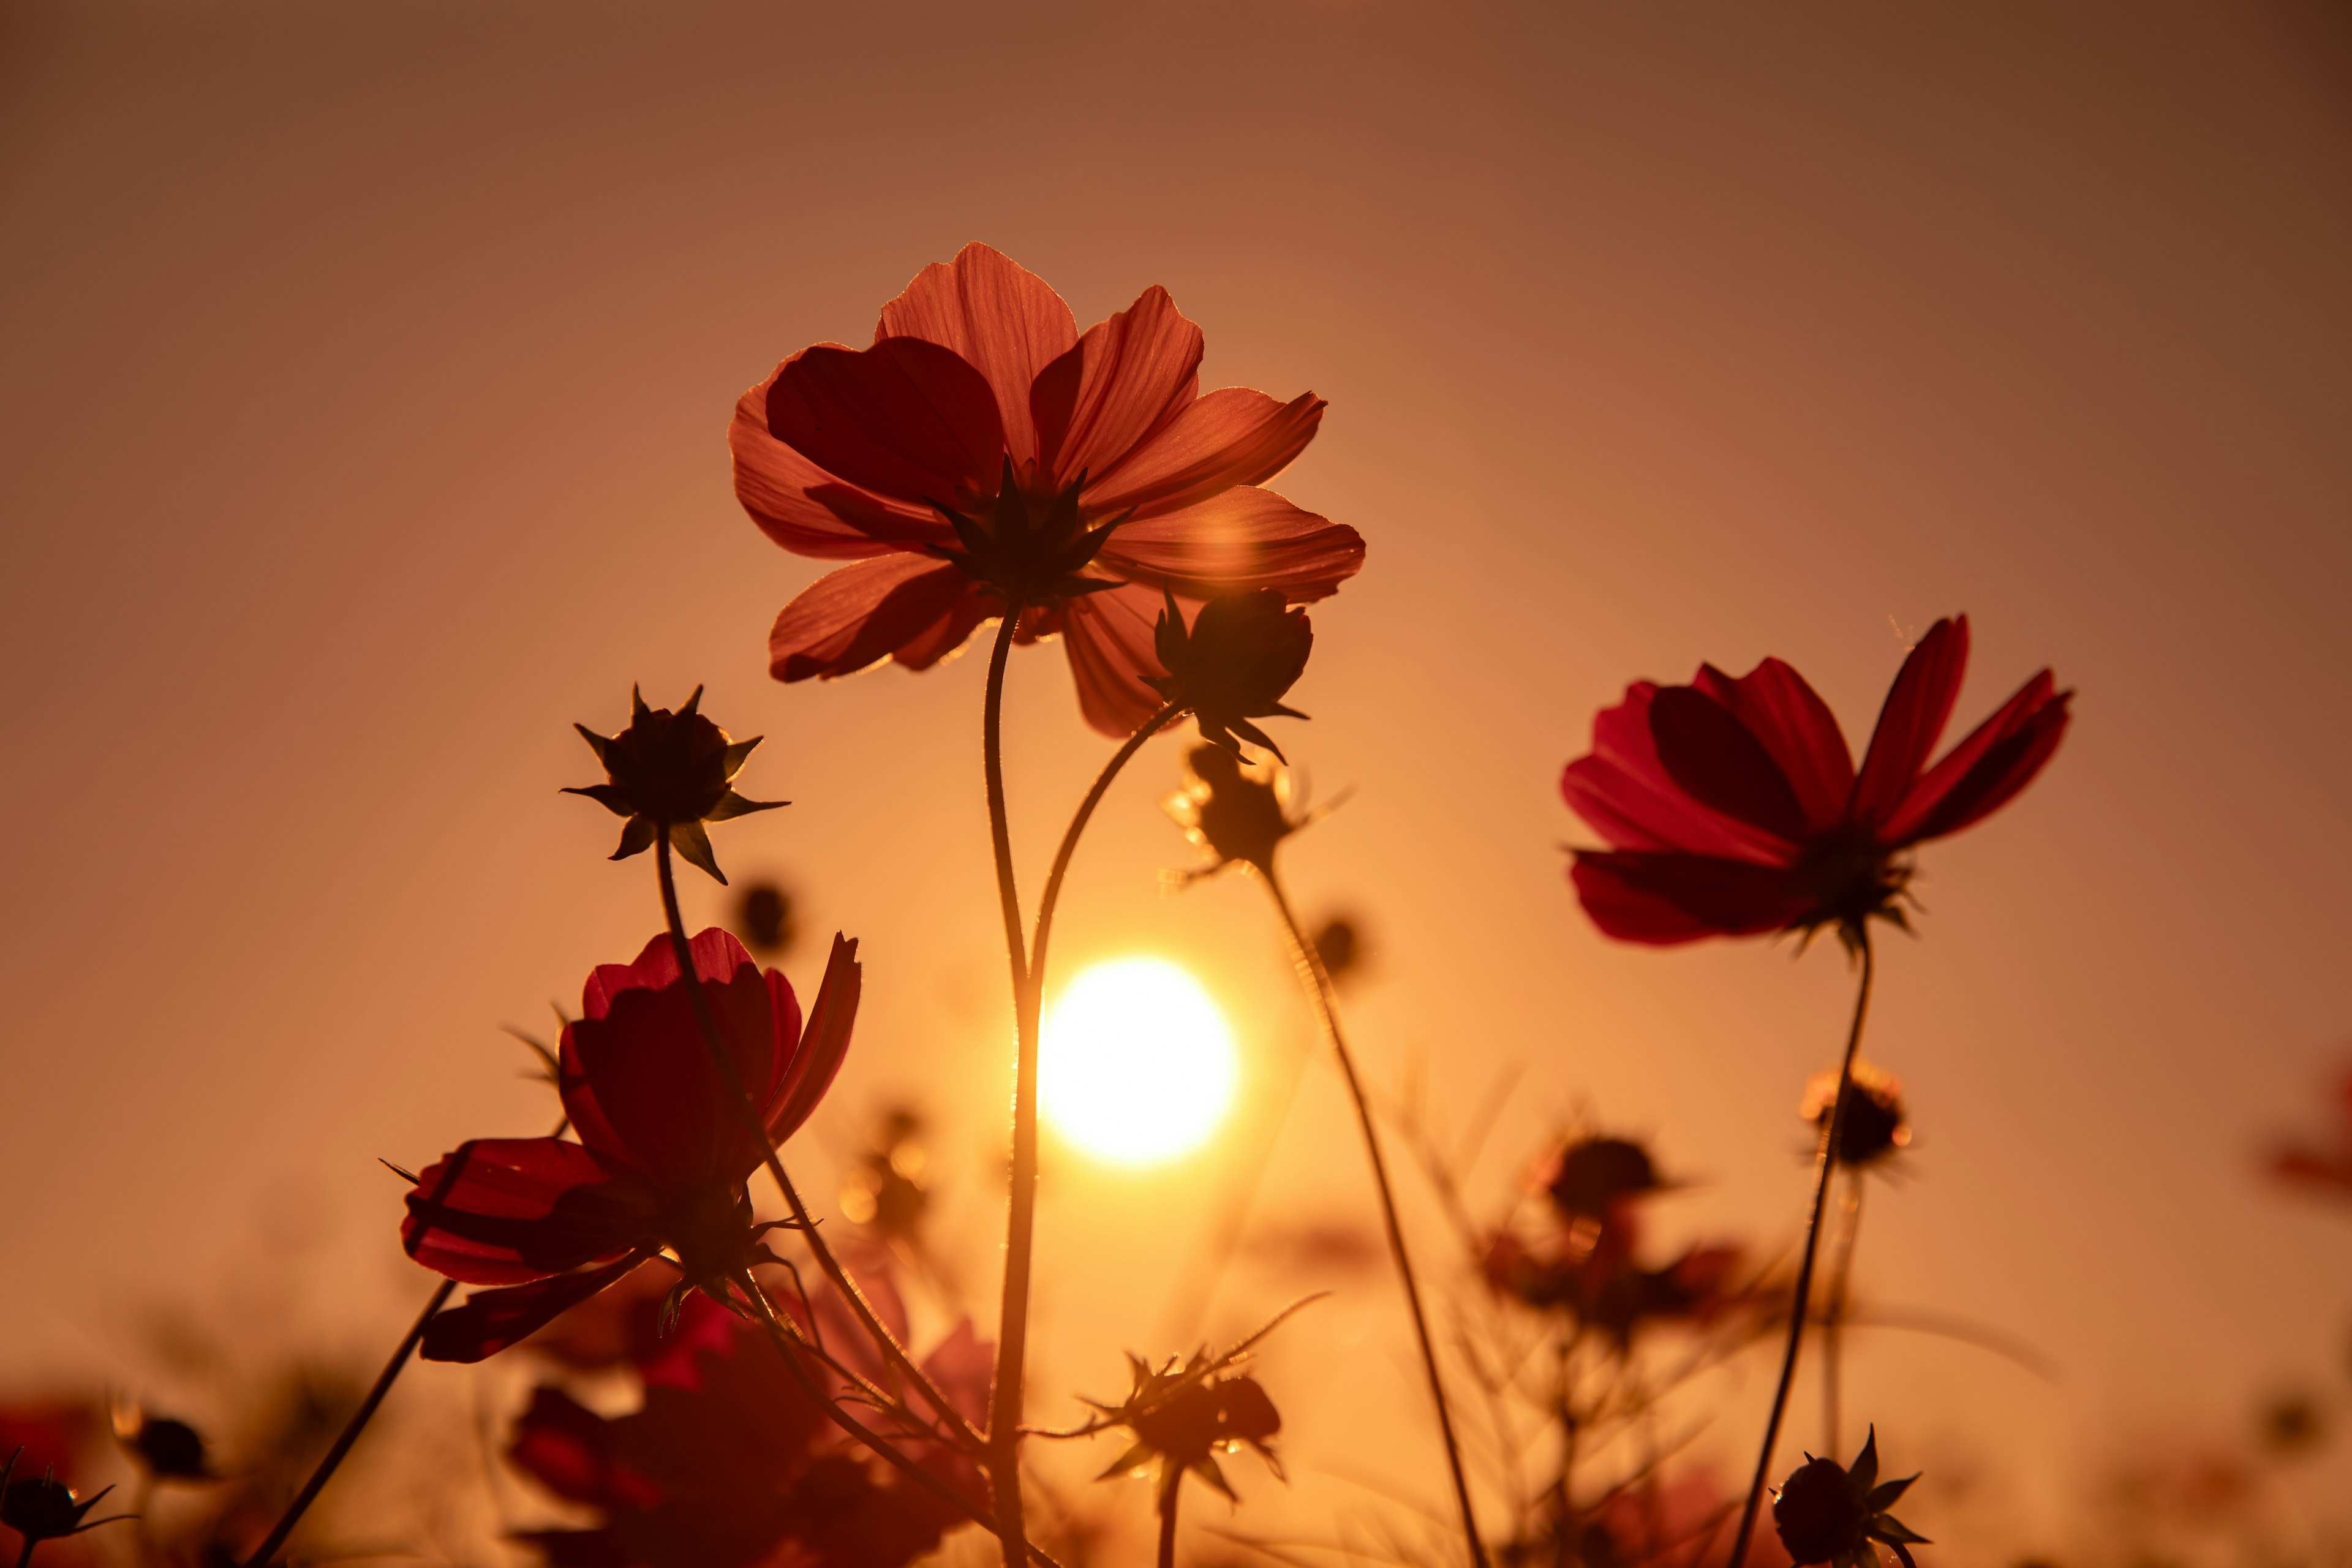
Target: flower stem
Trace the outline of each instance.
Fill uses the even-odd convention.
[[[746,1273],[734,1280],[752,1308],[773,1346],[800,1389],[837,1425],[923,1489],[940,1498],[972,1521],[986,1527],[993,1525],[989,1510],[919,1465],[890,1441],[850,1415],[840,1401],[825,1395],[803,1360],[803,1353],[814,1351],[792,1326],[777,1315],[765,1295]],[[1056,1562],[1041,1549],[1024,1541],[1025,1556],[1044,1568],[1060,1568]]]
[[[1024,1568],[1025,1537],[1019,1459],[1034,1237],[1038,1152],[1036,1093],[1037,1029],[1035,1015],[1026,1005],[1030,992],[1003,775],[1002,707],[1005,668],[1023,607],[1017,598],[1007,601],[992,654],[983,704],[983,770],[993,854],[1016,1015],[1016,1053],[1012,1156],[1008,1187],[1007,1238],[989,1429],[990,1467],[1005,1568]]]
[[[420,1343],[428,1323],[447,1301],[458,1282],[451,1279],[443,1280],[387,1362],[368,1394],[261,1544],[247,1560],[247,1568],[261,1568],[280,1549],[345,1458]],[[32,1542],[28,1541],[18,1568],[29,1558]]]
[[[1388,1243],[1402,1285],[1436,1412],[1462,1523],[1474,1568],[1486,1568],[1486,1556],[1476,1523],[1458,1441],[1419,1289],[1399,1219],[1392,1189],[1368,1099],[1337,1016],[1330,980],[1313,945],[1303,931],[1277,878],[1267,865],[1264,879],[1290,941],[1297,972],[1340,1068],[1357,1113],[1381,1202]]]
[[[674,959],[677,962],[700,1035],[716,1068],[762,1150],[765,1166],[787,1202],[796,1226],[823,1268],[883,1354],[960,1436],[977,1447],[981,1440],[961,1412],[934,1385],[891,1333],[827,1246],[782,1163],[771,1136],[725,1044],[699,980],[678,903],[670,843],[665,823],[656,836],[656,857],[658,885]]]
[[[1866,1016],[1874,972],[1874,953],[1866,926],[1855,931],[1862,963],[1856,999],[1832,1112],[1821,1139],[1816,1187],[1792,1299],[1788,1337],[1781,1369],[1751,1485],[1744,1505],[1727,1568],[1743,1568],[1770,1474],[1774,1448],[1790,1393],[1807,1320],[1811,1289],[1832,1179],[1852,1093],[1853,1072]]]
[[[1160,1500],[1160,1518],[1156,1563],[1158,1568],[1174,1568],[1179,1501],[1183,1471],[1175,1469],[1161,1489]]]
[[[1852,1272],[1862,1216],[1864,1188],[1859,1170],[1847,1170],[1838,1258],[1832,1269],[1829,1301],[1825,1305],[1822,1330],[1825,1453],[1834,1455],[1842,1451],[1842,1359],[1843,1328],[1847,1315]]]
[[[1027,958],[1024,1003],[1030,1007],[1032,1026],[1041,1014],[1046,952],[1061,888],[1083,832],[1112,782],[1148,741],[1185,710],[1184,703],[1171,701],[1139,726],[1104,766],[1067,826],[1045,884]]]

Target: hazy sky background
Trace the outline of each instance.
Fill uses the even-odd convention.
[[[854,1060],[803,1163],[837,1158],[890,1094],[912,1089],[944,1120],[951,1224],[990,1299],[1007,1022],[976,755],[982,660],[785,689],[764,676],[767,624],[820,567],[769,545],[733,501],[723,433],[734,396],[805,342],[857,342],[911,273],[978,237],[1045,276],[1089,323],[1160,282],[1208,333],[1204,382],[1329,398],[1322,436],[1276,488],[1366,534],[1368,567],[1326,606],[1287,745],[1321,795],[1357,793],[1291,857],[1302,901],[1362,912],[1379,950],[1354,1025],[1383,1082],[1423,1061],[1435,1104],[1458,1122],[1508,1068],[1524,1071],[1479,1178],[1491,1198],[1577,1107],[1656,1142],[1697,1184],[1667,1215],[1675,1234],[1788,1237],[1806,1189],[1796,1097],[1837,1046],[1851,984],[1837,953],[1749,942],[1654,952],[1601,940],[1565,886],[1557,773],[1627,680],[1782,655],[1813,678],[1860,743],[1908,635],[1965,609],[1977,644],[1963,725],[2045,662],[2081,694],[2066,748],[2019,805],[1927,855],[1921,940],[1888,942],[1867,1052],[1903,1076],[1920,1125],[1914,1179],[1871,1209],[1865,1289],[2005,1329],[2057,1358],[2055,1386],[1945,1341],[1882,1338],[1858,1358],[1854,1400],[1923,1452],[2076,1459],[2127,1429],[2233,1442],[2268,1389],[2344,1383],[2352,1216],[2268,1190],[2255,1162],[2272,1132],[2308,1122],[2352,1039],[2345,952],[2351,777],[2352,45],[2321,5],[1195,4],[1134,6],[77,4],[0,8],[0,653],[12,691],[0,817],[17,825],[0,910],[0,1389],[119,1368],[143,1300],[214,1300],[296,1242],[333,1262],[319,1312],[372,1347],[427,1290],[394,1242],[400,1187],[378,1167],[547,1119],[499,1022],[530,1023],[656,929],[648,861],[605,865],[613,819],[554,789],[595,776],[570,722],[619,726],[631,681],[767,739],[743,782],[794,805],[719,831],[724,866],[791,878],[810,931],[865,938],[868,1001]],[[1307,1030],[1255,890],[1234,881],[1161,899],[1154,878],[1190,853],[1153,805],[1175,783],[1176,743],[1160,742],[1116,791],[1076,873],[1055,963],[1146,950],[1192,964],[1234,1012],[1259,1084]],[[1048,1170],[1042,1419],[1118,1384],[1118,1349],[1147,1342],[1217,1167],[1213,1155],[1150,1177]],[[1418,1412],[1391,1286],[1355,1279],[1277,1352],[1298,1455],[1436,1500],[1428,1453],[1364,1444],[1355,1414]],[[1009,721],[1017,834],[1030,879],[1107,745],[1080,725],[1058,650],[1016,659]],[[1268,1193],[1283,1215],[1369,1215],[1333,1079],[1316,1074]],[[1276,1303],[1238,1279],[1219,1333]],[[1752,1441],[1745,1404],[1712,1446]]]

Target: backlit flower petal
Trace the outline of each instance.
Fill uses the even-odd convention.
[[[1061,628],[1084,719],[1097,732],[1124,740],[1163,705],[1163,699],[1147,682],[1164,674],[1154,648],[1153,628],[1164,601],[1157,592],[1130,584],[1088,595],[1070,602],[1061,615]]]
[[[1313,439],[1325,401],[1307,393],[1285,405],[1260,391],[1234,387],[1216,390],[1191,403],[1108,471],[1091,476],[1086,498],[1089,507],[1109,514],[1134,509],[1139,518],[1152,517],[1194,504],[1232,487],[1261,484],[1285,468]]]
[[[836,569],[803,590],[780,614],[769,637],[771,673],[787,683],[814,677],[832,679],[893,658],[914,668],[926,668],[959,647],[995,607],[959,567],[927,555],[898,551],[885,557]]]
[[[583,1016],[564,1030],[559,1062],[559,1089],[582,1142],[606,1159],[635,1171],[665,1196],[727,1189],[747,1176],[765,1153],[710,1058],[665,935],[656,937],[633,964],[599,966],[583,993]],[[789,985],[763,975],[751,956],[725,931],[712,929],[693,939],[692,951],[704,994],[742,1082],[764,1109],[797,1042],[801,1020]]]
[[[2069,693],[2053,693],[2053,675],[2046,669],[2031,679],[2002,707],[1916,782],[1883,829],[1886,842],[1896,847],[1959,831],[1999,808],[2030,783],[2054,752],[2070,721]]]
[[[1129,522],[1116,529],[1097,557],[1099,571],[1147,584],[1171,584],[1181,595],[1202,599],[1264,587],[1280,588],[1291,604],[1325,598],[1362,567],[1365,546],[1358,531],[1299,508],[1271,490],[1242,486],[1181,510]]]
[[[1591,752],[1566,766],[1560,785],[1565,801],[1612,847],[1622,850],[1693,853],[1783,867],[1791,860],[1790,847],[1781,839],[1707,808],[1676,784],[1659,759],[1649,718],[1650,707],[1660,688],[1646,680],[1629,686],[1621,703],[1595,716]]]
[[[1031,414],[1031,392],[1039,374],[1078,342],[1075,320],[1066,301],[1042,279],[988,246],[975,242],[966,245],[951,263],[928,265],[880,313],[875,340],[909,336],[948,348],[978,371],[994,395],[1008,452],[1024,466],[1038,457],[1038,439]]]
[[[1802,918],[1808,906],[1784,869],[1706,856],[1663,853],[1577,851],[1571,877],[1586,912],[1606,935],[1626,941],[1665,946],[1716,936],[1761,933],[1781,929]]]
[[[803,351],[780,367],[770,387],[765,412],[772,436],[847,483],[905,502],[975,508],[997,490],[1006,447],[994,395],[977,369],[951,351],[920,338],[888,338],[860,353],[822,344]]]
[[[646,1260],[646,1254],[631,1253],[608,1266],[545,1279],[532,1283],[470,1293],[462,1306],[443,1311],[428,1322],[418,1353],[426,1361],[473,1363],[521,1341],[564,1311],[613,1283]]]
[[[856,942],[836,933],[824,974],[798,1045],[772,1098],[766,1121],[772,1139],[781,1142],[806,1121],[831,1085],[848,1049],[862,992],[862,967],[856,960]],[[772,971],[769,977],[774,986],[782,987],[782,975]],[[779,1006],[793,1005],[788,989],[778,999]]]
[[[473,1140],[424,1171],[407,1198],[403,1247],[418,1263],[468,1283],[498,1286],[525,1283],[627,1251],[638,1245],[654,1219],[653,1197],[639,1182],[609,1167],[578,1142],[544,1138]]]
[[[1785,843],[1791,857],[1805,827],[1804,814],[1789,782],[1765,746],[1727,707],[1694,687],[1668,687],[1657,692],[1649,709],[1652,736],[1660,762],[1677,786],[1699,803],[1770,835]]]
[[[1204,347],[1200,328],[1181,316],[1164,289],[1154,286],[1130,307],[1087,330],[1076,347],[1046,367],[1029,394],[1044,463],[1052,478],[1048,489],[1058,490],[1082,473],[1109,474],[1140,442],[1190,407],[1198,396],[1197,371]]]
[[[728,430],[737,498],[764,533],[786,550],[814,558],[859,559],[909,545],[952,542],[952,530],[935,511],[920,503],[888,500],[849,486],[769,433],[767,419],[768,397],[775,374],[741,395]]]
[[[1808,830],[1820,832],[1840,822],[1853,793],[1854,769],[1849,749],[1835,718],[1813,689],[1791,667],[1777,658],[1767,658],[1745,677],[1732,679],[1712,665],[1703,666],[1693,684],[1730,710],[1769,751],[1801,805]]]
[[[1890,817],[1924,769],[1946,725],[1964,677],[1969,653],[1969,628],[1966,616],[1937,622],[1906,658],[1884,705],[1856,782],[1849,817],[1875,829]]]

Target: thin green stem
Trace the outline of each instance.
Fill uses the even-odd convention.
[[[1856,933],[1862,965],[1854,1007],[1832,1112],[1821,1138],[1816,1184],[1791,1304],[1788,1337],[1781,1368],[1751,1485],[1746,1499],[1727,1568],[1743,1568],[1771,1471],[1774,1448],[1791,1391],[1808,1315],[1811,1289],[1831,1184],[1852,1092],[1853,1072],[1866,1016],[1874,973],[1874,952],[1866,925]]]
[[[1842,1452],[1842,1362],[1843,1331],[1848,1313],[1852,1273],[1857,1247],[1864,1189],[1860,1170],[1848,1168],[1845,1177],[1845,1191],[1838,1257],[1832,1268],[1829,1300],[1825,1306],[1822,1326],[1825,1454],[1835,1455]]]
[[[1339,1026],[1329,976],[1314,947],[1302,930],[1271,865],[1264,868],[1264,879],[1291,942],[1296,966],[1326,1037],[1331,1047],[1354,1104],[1381,1202],[1388,1244],[1401,1279],[1435,1408],[1456,1500],[1473,1568],[1486,1568],[1486,1555],[1476,1522],[1456,1433],[1419,1288],[1399,1218],[1392,1188],[1368,1098]]]
[[[443,1280],[381,1372],[373,1386],[304,1485],[259,1546],[247,1560],[247,1568],[261,1568],[280,1549],[346,1458],[419,1345],[429,1322],[446,1302],[458,1283],[454,1279]],[[29,1558],[32,1542],[28,1541],[18,1568]]]
[[[823,1268],[889,1364],[895,1367],[962,1439],[977,1448],[982,1441],[962,1413],[936,1387],[874,1311],[869,1302],[827,1246],[782,1163],[768,1130],[723,1039],[698,974],[678,902],[669,839],[666,824],[658,826],[656,842],[657,880],[673,955],[685,980],[690,1006],[710,1058],[762,1150],[764,1165],[784,1197],[798,1228]]]
[[[1171,1479],[1161,1487],[1156,1568],[1174,1568],[1179,1504],[1182,1471],[1171,1466]]]
[[[983,706],[983,770],[992,847],[1016,1015],[1016,1053],[1012,1156],[1008,1186],[1007,1239],[989,1430],[990,1464],[1004,1568],[1023,1568],[1025,1529],[1020,1481],[1019,1455],[1034,1231],[1034,1207],[1038,1157],[1036,1092],[1037,1028],[1034,1016],[1025,1004],[1030,993],[1003,774],[1002,711],[1005,668],[1023,607],[1017,598],[1008,601],[992,653]]]

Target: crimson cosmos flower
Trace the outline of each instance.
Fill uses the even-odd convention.
[[[1903,921],[1897,902],[1911,872],[1906,850],[1973,825],[2021,792],[2053,753],[2068,724],[2071,692],[2058,692],[2045,668],[1931,767],[1927,761],[1948,720],[1967,665],[1969,629],[1964,617],[1937,622],[1908,656],[1887,698],[1859,772],[1829,708],[1792,668],[1772,658],[1736,680],[1709,664],[1685,687],[1637,682],[1594,721],[1592,752],[1567,765],[1560,787],[1569,804],[1612,847],[1576,851],[1572,878],[1587,912],[1607,935],[1653,944],[1835,925],[1851,936],[1872,916]]]
[[[1193,602],[1253,588],[1278,588],[1291,604],[1324,598],[1361,567],[1361,537],[1260,487],[1313,438],[1324,403],[1308,393],[1286,403],[1247,388],[1199,392],[1202,334],[1157,286],[1081,336],[1067,304],[1042,280],[989,247],[971,244],[951,263],[929,265],[882,311],[871,348],[821,343],[799,352],[739,400],[730,434],[739,500],[770,538],[797,554],[856,562],[824,576],[784,608],[770,635],[771,671],[782,681],[845,675],[887,658],[920,670],[951,653],[1016,594],[1024,606],[1021,638],[1064,635],[1085,718],[1099,731],[1124,737],[1161,705],[1146,680],[1163,674],[1152,645],[1164,587]]]
[[[592,1529],[540,1531],[526,1536],[556,1568],[896,1568],[933,1552],[963,1517],[845,1437],[782,1363],[761,1328],[698,1298],[684,1304],[677,1327],[636,1366],[646,1392],[640,1409],[600,1416],[555,1386],[541,1385],[517,1426],[510,1458],[554,1494],[598,1511]],[[925,1373],[975,1422],[985,1413],[993,1354],[963,1323],[924,1361]],[[900,1435],[901,1449],[936,1476],[973,1496],[984,1495],[978,1467],[945,1444]],[[856,1322],[828,1295],[817,1301],[823,1339],[868,1375],[885,1377]],[[908,1331],[895,1292],[879,1276],[866,1282],[870,1298],[902,1339]],[[808,1316],[790,1288],[771,1291],[775,1309],[809,1327]]]
[[[667,935],[655,938],[631,965],[599,965],[584,986],[583,1015],[562,1031],[557,1087],[577,1140],[551,1137],[473,1140],[419,1174],[408,1198],[403,1241],[413,1258],[453,1279],[487,1287],[429,1324],[421,1352],[428,1360],[475,1362],[511,1344],[656,1255],[667,1255],[688,1283],[724,1301],[730,1283],[763,1255],[744,1184],[767,1152],[710,1059]],[[854,942],[838,937],[804,1032],[795,994],[781,972],[761,970],[733,937],[714,927],[691,942],[697,980],[771,1138],[780,1142],[804,1122],[827,1089],[848,1047],[862,983]]]

